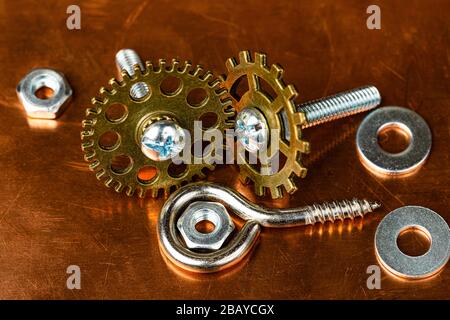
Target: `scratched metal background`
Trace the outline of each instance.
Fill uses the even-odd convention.
[[[427,281],[408,282],[397,279],[382,271],[382,290],[367,290],[365,268],[376,263],[373,242],[376,226],[387,212],[406,204],[417,204],[435,209],[449,222],[450,184],[450,72],[449,1],[209,1],[79,1],[82,12],[82,30],[69,32],[65,27],[66,7],[75,1],[3,1],[0,5],[0,158],[0,298],[106,299],[113,298],[263,298],[308,299],[449,298],[450,273],[447,269]],[[172,58],[189,59],[219,73],[225,72],[224,61],[244,49],[267,52],[271,64],[279,61],[285,68],[287,82],[295,84],[301,93],[299,102],[365,84],[374,84],[381,90],[385,105],[402,105],[419,112],[430,125],[433,133],[433,148],[429,160],[419,172],[407,178],[388,180],[374,176],[364,169],[356,156],[355,131],[363,115],[305,130],[303,136],[312,143],[312,153],[304,159],[310,170],[296,194],[273,203],[268,199],[255,199],[250,188],[238,183],[236,168],[220,167],[208,179],[235,188],[258,203],[274,206],[289,207],[325,200],[358,197],[382,201],[383,209],[361,221],[285,230],[264,230],[259,244],[249,260],[228,272],[204,276],[185,273],[166,262],[160,254],[156,234],[157,216],[163,201],[130,199],[104,188],[87,169],[80,150],[80,122],[92,96],[115,74],[114,53],[122,47],[134,47],[145,59]],[[15,85],[32,67],[47,66],[61,70],[66,74],[75,92],[73,104],[57,122],[28,121],[15,95]],[[370,31],[366,28],[367,6],[376,2],[382,9],[382,31]],[[71,264],[80,265],[82,272],[82,290],[66,290],[66,267]]]

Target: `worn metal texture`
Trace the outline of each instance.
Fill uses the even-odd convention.
[[[449,1],[377,1],[381,9],[381,30],[367,30],[367,8],[372,1],[189,1],[81,1],[81,30],[66,29],[66,9],[73,1],[47,1],[45,7],[32,1],[4,1],[0,3],[0,65],[3,75],[0,82],[0,298],[83,299],[139,298],[148,299],[242,299],[310,299],[449,298],[450,271],[448,267],[430,279],[413,282],[400,279],[382,270],[381,290],[369,290],[366,285],[368,265],[378,264],[373,246],[376,226],[388,212],[405,205],[420,205],[438,212],[448,223],[450,219],[450,114]],[[269,64],[280,63],[285,68],[284,80],[297,86],[299,103],[370,83],[379,89],[385,105],[400,105],[418,112],[432,129],[433,145],[429,158],[419,171],[402,178],[379,177],[367,171],[358,159],[355,143],[356,130],[364,115],[357,115],[305,130],[303,138],[311,143],[311,153],[303,158],[309,173],[294,194],[275,201],[256,197],[251,186],[244,186],[238,181],[238,167],[219,166],[207,180],[235,188],[254,202],[267,206],[286,208],[334,199],[367,198],[381,202],[384,206],[362,220],[281,230],[263,229],[262,239],[248,258],[228,271],[204,276],[182,271],[161,257],[157,236],[157,218],[164,199],[145,199],[131,198],[107,189],[90,173],[80,150],[81,121],[92,97],[116,72],[114,62],[115,52],[124,47],[135,49],[146,60],[179,58],[192,60],[217,73],[226,73],[225,60],[245,49],[268,54]],[[16,85],[29,70],[38,67],[50,67],[64,72],[74,92],[70,106],[57,121],[28,119],[15,93]],[[81,267],[81,290],[68,290],[66,269],[71,263]],[[243,222],[235,220],[238,229]]]

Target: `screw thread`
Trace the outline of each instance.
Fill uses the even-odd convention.
[[[319,204],[315,204],[306,207],[309,209],[305,212],[305,224],[314,224],[318,222],[323,223],[327,221],[343,220],[347,218],[353,219],[359,216],[362,217],[366,214],[373,211],[382,205],[377,202],[370,202],[365,200],[354,199],[350,201],[348,200],[328,202]]]
[[[144,71],[144,66],[142,61],[136,51],[129,49],[122,49],[117,52],[116,57],[116,62],[117,68],[121,71],[125,71],[131,76],[135,75],[134,66],[139,64],[140,69]],[[146,96],[149,92],[149,88],[146,84],[142,82],[138,82],[131,87],[130,94],[134,99],[141,99]]]
[[[323,123],[372,109],[379,105],[381,101],[381,97],[377,88],[373,86],[364,86],[366,87],[357,88],[352,90],[346,91],[327,97],[315,100],[298,105],[297,111],[304,113],[308,122],[302,126],[304,128],[314,126]]]
[[[139,65],[140,69],[144,71],[144,67],[142,61],[136,51],[135,51],[131,49],[122,49],[117,52],[116,57],[116,64],[120,71],[125,71],[131,76],[135,75],[134,74],[134,67],[135,65]]]

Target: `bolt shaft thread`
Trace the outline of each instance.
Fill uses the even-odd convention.
[[[136,51],[129,49],[122,49],[117,52],[116,57],[116,65],[120,72],[125,71],[131,76],[134,76],[135,73],[134,68],[135,65],[138,65],[142,71],[145,70],[143,63]],[[143,82],[139,82],[134,84],[130,93],[131,96],[136,99],[140,99],[144,97],[149,93],[149,89],[147,85]]]
[[[305,224],[314,224],[318,222],[323,223],[327,221],[343,220],[347,218],[353,219],[357,217],[363,217],[364,215],[373,211],[381,206],[378,202],[371,202],[364,200],[353,199],[352,201],[347,200],[328,202],[319,204],[315,204],[305,207],[308,209],[304,212],[305,216]]]
[[[304,103],[297,106],[297,111],[304,113],[307,120],[307,123],[303,125],[303,128],[314,126],[323,123],[372,109],[379,105],[381,101],[381,97],[377,88],[373,86],[364,86],[364,87],[342,92],[331,96]]]

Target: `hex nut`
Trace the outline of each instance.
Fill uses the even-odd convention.
[[[226,209],[222,204],[216,202],[198,201],[189,205],[179,219],[178,218],[177,226],[186,244],[189,249],[196,249],[217,250],[221,248],[223,244],[234,229],[235,226]],[[213,231],[209,233],[201,233],[196,228],[197,223],[206,220],[213,223],[215,227]]]
[[[41,68],[39,69],[34,69],[23,78],[19,83],[16,90],[18,97],[25,109],[28,116],[33,118],[48,119],[54,119],[61,115],[64,110],[67,106],[72,94],[72,90],[68,82],[63,74],[54,70]],[[36,96],[36,92],[43,87],[47,87],[53,90],[53,95],[47,99],[41,99]]]

